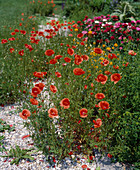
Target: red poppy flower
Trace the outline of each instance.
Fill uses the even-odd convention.
[[[6,39],[2,39],[1,42],[1,44],[4,44],[8,42]]]
[[[95,86],[93,84],[93,83],[91,83],[91,87]]]
[[[10,53],[13,53],[14,49],[15,48],[10,48]]]
[[[28,45],[28,48],[30,52],[33,50],[32,46],[30,45]]]
[[[101,84],[105,84],[108,78],[108,77],[102,74],[101,74],[97,76],[97,79],[94,79],[98,82],[101,82]]]
[[[77,38],[82,38],[84,35],[81,33],[77,35]]]
[[[55,75],[59,78],[63,77],[61,75],[61,73],[57,72],[56,73],[55,71]]]
[[[32,98],[31,97],[30,101],[32,105],[38,105],[38,101],[36,99]]]
[[[23,119],[28,119],[26,118],[30,117],[31,114],[29,110],[25,109],[23,111],[19,113],[19,116]]]
[[[76,75],[80,75],[85,74],[85,70],[84,72],[81,68],[75,68],[73,71],[74,74]]]
[[[129,63],[128,61],[125,65],[124,63],[123,66],[127,67]]]
[[[96,99],[100,99],[100,100],[106,97],[105,96],[103,93],[97,93],[95,96]]]
[[[19,30],[17,29],[13,30],[16,32],[19,32]]]
[[[108,154],[106,155],[110,158],[114,157],[110,154]]]
[[[98,107],[99,105],[100,109],[105,110],[110,108],[109,105],[109,103],[105,101],[101,101],[100,103],[99,101]]]
[[[76,123],[80,124],[81,122],[81,120],[80,120]]]
[[[12,31],[11,35],[15,35],[17,33],[13,32]]]
[[[101,65],[106,66],[110,63],[109,62],[107,59],[104,59],[101,63]]]
[[[64,98],[60,103],[60,106],[64,107],[64,109],[68,109],[70,106],[70,102],[68,98]]]
[[[8,39],[10,41],[14,41],[16,39],[13,37]]]
[[[89,156],[89,160],[93,160],[93,156]]]
[[[24,34],[25,36],[26,32],[25,30],[24,30],[20,30],[21,34]]]
[[[65,62],[66,62],[70,63],[71,61],[72,60],[68,57],[66,57],[64,58]]]
[[[105,71],[106,76],[107,75],[112,74],[111,72],[107,71]]]
[[[88,168],[87,167],[87,165],[82,165],[81,167],[84,169]]]
[[[37,87],[33,87],[32,89],[32,93],[36,95],[41,93],[41,90]]]
[[[50,56],[52,56],[55,52],[51,49],[45,51],[45,55]]]
[[[41,72],[34,72],[33,75],[36,77],[41,78],[45,75]]]
[[[99,48],[94,48],[94,52],[98,54],[102,54],[104,52]]]
[[[108,118],[111,116],[107,113],[105,113]]]
[[[30,94],[35,98],[39,95],[32,93]]]
[[[112,74],[111,77],[111,81],[114,81],[114,85],[115,84],[123,77],[118,73],[114,73],[116,74]]]
[[[57,109],[53,108],[51,108],[48,110],[49,116],[50,118],[54,118],[58,116],[58,112]]]
[[[90,58],[86,55],[85,55],[80,56],[84,59],[82,60],[88,61],[89,59]]]
[[[75,55],[75,59],[74,63],[77,65],[80,65],[82,63],[83,59],[81,56],[77,55]]]
[[[102,125],[102,121],[99,117],[96,121],[94,120],[93,119],[94,127],[94,128],[98,128]]]
[[[57,90],[56,86],[52,85],[50,85],[50,90],[54,93],[58,92],[57,91]]]
[[[19,53],[20,56],[23,56],[24,54],[24,50],[20,50]]]
[[[73,45],[72,48],[76,49],[75,48],[77,47]]]
[[[44,32],[41,31],[39,32],[38,33],[39,36],[44,36]]]
[[[72,155],[73,155],[73,152],[71,151],[67,154]]]
[[[61,58],[64,57],[60,55],[56,55],[54,59],[56,59],[56,60]]]
[[[119,69],[119,66],[114,65],[113,68],[115,69]]]
[[[85,118],[89,115],[87,115],[88,110],[84,108],[83,108],[78,112],[80,113],[80,117]]]
[[[70,45],[68,44],[65,46],[70,47]]]
[[[41,72],[45,75],[48,73],[46,72]]]
[[[87,89],[87,85],[86,86],[85,84],[84,89]]]
[[[111,53],[108,55],[109,60],[110,59],[117,58],[117,56],[115,54]]]
[[[34,85],[37,87],[42,91],[45,86],[45,84],[43,83],[39,83]]]
[[[50,64],[56,64],[57,62],[57,60],[56,59],[52,59],[51,61],[50,59]]]
[[[72,56],[74,54],[74,50],[72,48],[68,48],[67,53]]]
[[[79,43],[82,45],[84,45],[84,42]]]

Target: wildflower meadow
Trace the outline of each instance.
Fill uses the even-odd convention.
[[[3,27],[2,31],[0,49],[0,65],[1,69],[0,104],[3,107],[8,104],[19,103],[23,104],[17,113],[20,118],[24,120],[23,125],[28,129],[29,133],[28,137],[32,139],[38,150],[43,152],[47,161],[51,164],[58,161],[58,163],[67,157],[74,160],[73,155],[83,154],[86,155],[89,162],[94,163],[93,158],[97,150],[103,155],[108,157],[114,162],[119,162],[133,165],[136,169],[139,168],[139,158],[140,154],[139,145],[139,130],[140,125],[139,110],[139,76],[140,71],[139,67],[140,59],[140,18],[127,22],[119,21],[119,16],[110,14],[90,17],[86,14],[83,19],[78,21],[67,19],[46,21],[44,30],[39,30],[40,21],[38,16],[43,17],[53,16],[57,7],[54,1],[41,0],[43,1],[31,1],[27,6],[27,13],[21,13],[16,25],[10,27]],[[82,170],[88,168],[83,166]]]

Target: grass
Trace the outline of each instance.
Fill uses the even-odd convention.
[[[17,25],[17,21],[19,24],[19,18],[21,18],[21,14],[24,13],[26,13],[27,9],[27,5],[29,1],[30,0],[5,0],[7,1],[3,0],[0,0],[0,17],[1,15],[0,24],[0,39],[6,38],[5,37],[6,33],[9,32],[10,29],[8,28],[12,28],[16,26],[14,25]]]
[[[0,24],[2,28],[2,26],[13,25],[14,23],[14,21],[18,20],[19,16],[21,16],[21,13],[23,13],[27,11],[27,5],[29,1],[30,0],[17,0],[19,1],[15,0],[0,0],[0,17],[1,15]]]
[[[29,4],[30,0],[5,0],[7,1],[3,0],[0,0],[0,17],[1,15],[0,24],[0,33],[1,31],[2,33],[1,28],[2,30],[4,26],[9,27],[10,27],[14,26],[17,21],[19,22],[19,18],[21,17],[21,13],[26,13],[27,11],[28,6],[27,5]],[[57,3],[56,4],[55,8],[56,8],[58,9],[53,12],[57,15],[61,15],[60,14],[62,11],[62,5],[61,5],[63,1],[53,1]],[[0,35],[0,39],[5,37],[2,37],[1,32]]]

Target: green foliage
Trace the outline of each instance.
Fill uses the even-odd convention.
[[[29,152],[31,151],[35,148],[27,149],[20,149],[20,148],[17,144],[14,149],[13,146],[9,151],[8,155],[3,155],[5,156],[0,155],[2,157],[14,158],[15,159],[10,162],[11,165],[14,164],[18,165],[20,160],[25,159],[35,160],[34,159],[30,154],[35,153],[33,152],[37,152],[38,151]]]
[[[110,0],[105,0],[107,1],[103,0],[94,0],[96,1],[92,0],[89,0],[88,2],[89,6],[93,9],[91,10],[98,12],[96,13],[101,12],[104,10],[105,6],[111,5],[110,4]]]
[[[136,17],[137,20],[140,20],[140,2],[136,2],[131,4],[135,9]]]
[[[9,134],[10,132],[15,130],[15,125],[12,126],[12,127],[9,125],[4,121],[2,120],[4,119],[0,119],[0,132],[5,132],[3,131],[8,130]],[[0,138],[0,152],[2,152],[6,150],[6,148],[4,146],[4,139],[5,139],[4,135],[1,135]]]
[[[15,126],[10,127],[10,125],[9,125],[4,121],[1,119],[0,120],[0,132],[5,132],[3,131],[8,130],[8,132],[10,132],[14,130],[15,130]]]
[[[77,21],[80,20],[82,21],[82,19],[83,19],[85,15],[87,15],[92,18],[93,18],[93,14],[94,16],[101,12],[103,14],[108,14],[110,10],[109,4],[110,6],[110,0],[105,1],[103,0],[95,0],[97,1],[91,0],[93,1],[89,0],[85,0],[83,1],[76,1],[74,4],[71,0],[70,2],[68,1],[66,2],[63,13],[64,13],[65,16],[71,18],[69,19]],[[85,10],[86,9],[88,10]]]
[[[138,50],[137,55],[134,56],[128,55],[128,49],[132,49],[133,48],[136,52],[137,48],[136,46],[133,42],[129,42],[129,43],[123,46],[124,50],[122,60],[125,62],[123,63],[129,62],[128,66],[127,67],[123,67],[122,72],[123,70],[124,75],[123,80],[120,86],[120,92],[122,91],[120,98],[120,100],[118,101],[121,105],[120,106],[121,109],[120,110],[123,115],[125,109],[126,112],[126,110],[132,113],[138,112],[140,111],[139,107],[140,103],[139,96],[140,86],[139,88],[140,80],[140,69],[139,65],[140,61],[140,54]]]
[[[4,146],[4,142],[3,141],[5,137],[2,135],[0,135],[0,152],[2,152],[6,150]]]
[[[85,7],[80,6],[76,8],[74,8],[74,10],[69,17],[70,21],[71,20],[77,21],[76,22],[80,20],[81,21],[87,14],[89,17],[93,17],[93,13],[91,8],[88,6],[85,8],[88,10],[88,14],[87,11],[83,8]]]
[[[51,2],[53,1],[43,0],[39,1],[37,0],[33,0],[35,1],[30,1],[28,7],[28,15],[32,15],[39,14],[42,16],[48,16],[53,13],[54,8],[55,4],[53,3]]]
[[[27,8],[28,2],[30,0],[17,0],[19,1],[15,0],[0,0],[0,17],[1,15],[0,23],[1,27],[0,25],[0,39],[2,35],[2,34],[1,30],[3,26],[12,27],[15,25],[16,25],[17,21],[20,19],[21,13],[25,13],[27,12]]]
[[[140,139],[139,133],[140,129],[140,119],[139,112],[132,113],[128,112],[124,112],[121,116],[118,117],[117,124],[115,124],[115,128],[114,136],[112,140],[111,147],[109,148],[110,152],[114,157],[114,160],[121,162],[132,164],[134,164],[138,169],[140,166],[140,147],[139,143]]]
[[[115,15],[119,16],[120,22],[130,22],[132,20],[136,21],[135,20],[136,15],[135,10],[133,7],[133,6],[130,5],[129,2],[126,1],[122,2],[124,1],[120,2],[120,4],[119,4],[111,15],[111,16]]]

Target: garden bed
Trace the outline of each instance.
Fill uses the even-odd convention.
[[[59,20],[54,14],[46,20],[45,15],[53,11],[55,6],[54,2],[45,0],[39,1],[36,0],[29,3],[27,13],[22,13],[19,21],[13,26],[9,28],[3,27],[2,32],[0,50],[0,66],[1,70],[0,101],[0,135],[1,167],[4,169],[74,169],[91,169],[95,170],[104,169],[132,169],[137,170],[139,167],[139,132],[140,128],[139,123],[139,76],[140,70],[138,66],[140,61],[140,53],[139,49],[140,43],[140,21],[133,8],[128,2],[120,2],[118,6],[117,14],[96,16],[91,18],[87,15],[85,17],[85,6],[92,13],[96,10],[106,9],[107,5],[116,6],[116,1],[111,2],[110,0],[100,3],[91,3],[91,1],[76,1],[76,3],[66,4],[65,12],[70,9],[75,11],[68,16],[75,19],[67,21]]]

